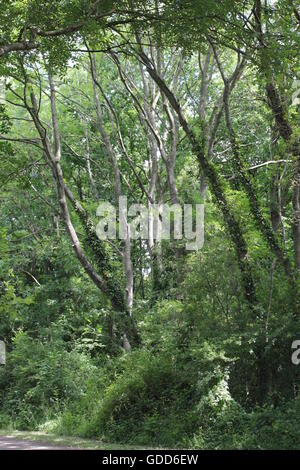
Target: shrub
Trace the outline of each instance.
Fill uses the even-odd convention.
[[[15,336],[13,350],[8,354],[6,366],[0,370],[0,384],[1,392],[0,399],[3,413],[9,415],[18,428],[36,428],[41,421],[50,418],[65,407],[70,402],[78,399],[85,394],[88,380],[97,370],[86,355],[73,351],[69,352],[63,349],[63,345],[57,342],[45,344],[39,341],[33,341],[26,333],[20,332]]]

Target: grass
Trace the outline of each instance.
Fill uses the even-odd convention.
[[[139,446],[132,446],[119,444],[109,443],[105,443],[101,441],[75,437],[67,436],[58,436],[54,434],[38,431],[34,432],[30,431],[0,430],[0,436],[13,437],[17,439],[36,441],[46,443],[50,445],[55,445],[66,446],[75,448],[97,450],[150,450],[150,448],[143,447]]]

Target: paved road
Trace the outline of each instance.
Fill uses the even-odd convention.
[[[12,437],[6,436],[0,436],[0,450],[77,450],[71,447],[66,447],[49,444],[43,442],[24,440]]]

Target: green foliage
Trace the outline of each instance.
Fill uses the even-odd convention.
[[[244,449],[277,450],[299,449],[299,436],[297,424],[297,417],[299,414],[299,400],[294,400],[290,402],[284,403],[277,407],[270,407],[257,408],[250,413],[248,413],[241,407],[235,404],[211,423],[210,427],[202,428],[186,443],[193,448],[212,449],[233,449],[240,450]]]
[[[296,263],[298,196],[296,162],[299,152],[299,116],[297,105],[292,103],[295,80],[299,72],[298,16],[291,1],[264,2],[196,0],[133,1],[45,0],[1,2],[0,76],[3,87],[0,108],[0,337],[7,345],[7,364],[0,369],[0,426],[27,429],[50,428],[57,433],[93,437],[135,445],[214,449],[299,449],[299,368],[291,363],[291,345],[300,331]],[[125,297],[130,263],[125,264],[123,240],[100,241],[95,233],[99,200],[116,203],[119,171],[122,194],[132,203],[170,203],[174,178],[180,205],[205,203],[205,242],[200,252],[186,252],[183,240],[164,240],[160,244],[132,239],[130,247],[134,298],[132,316]],[[139,36],[152,65],[178,101],[187,123],[172,102],[137,59]],[[229,111],[224,116],[224,77],[232,77],[237,63],[245,58],[242,71],[230,85]],[[54,133],[54,115],[49,98],[49,68],[54,76],[59,133]],[[63,212],[58,185],[64,181],[76,200],[68,199],[69,215]],[[95,52],[95,71],[98,83],[94,90],[87,45]],[[60,165],[49,163],[49,152],[57,157],[60,137]],[[39,124],[31,106],[31,93],[36,94]],[[69,239],[74,229],[81,246]],[[91,282],[91,269],[101,281]],[[170,157],[176,154],[173,175]],[[288,132],[282,136],[280,118]],[[234,139],[227,123],[231,120]],[[244,291],[251,292],[251,304]]]
[[[55,416],[68,402],[79,399],[86,392],[86,384],[90,376],[94,374],[96,370],[83,353],[65,351],[59,342],[43,344],[39,341],[33,341],[26,333],[19,331],[13,341],[14,348],[12,352],[8,354],[7,363],[0,371],[1,395],[1,406],[4,416],[10,415],[11,420],[19,429],[35,429],[39,422]]]

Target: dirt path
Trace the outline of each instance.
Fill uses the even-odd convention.
[[[8,436],[0,436],[0,450],[79,450],[73,447],[67,447],[54,445],[43,442],[24,440]]]

